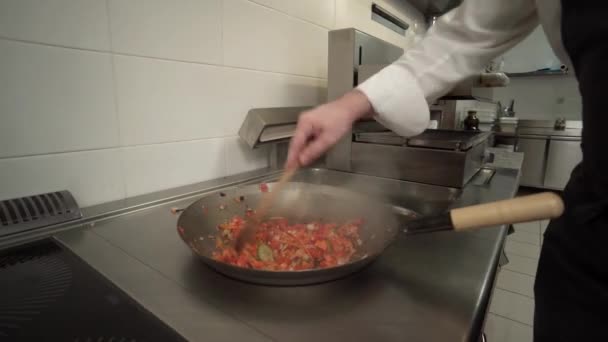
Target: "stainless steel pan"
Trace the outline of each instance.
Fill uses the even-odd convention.
[[[277,196],[273,207],[267,215],[285,217],[291,222],[306,222],[322,220],[328,222],[342,222],[363,217],[365,222],[360,231],[362,244],[350,263],[332,268],[297,271],[269,271],[242,268],[214,260],[211,255],[215,250],[215,238],[218,233],[218,225],[225,222],[236,215],[244,216],[248,208],[255,208],[262,195],[260,185],[246,186],[203,198],[195,202],[183,211],[178,221],[178,232],[185,243],[209,266],[230,277],[253,283],[273,285],[301,285],[318,283],[341,278],[359,270],[373,261],[395,238],[398,233],[416,233],[450,229],[461,230],[507,223],[512,223],[558,216],[562,209],[561,199],[552,194],[546,194],[527,200],[510,200],[501,204],[497,202],[476,207],[458,209],[433,217],[422,218],[416,213],[410,210],[389,205],[381,199],[367,196],[331,186],[294,182],[286,185]],[[267,183],[270,191],[275,183]]]

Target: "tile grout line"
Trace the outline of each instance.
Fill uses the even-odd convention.
[[[538,227],[532,228],[534,229],[529,229],[529,227],[522,226],[518,224],[516,224],[514,225],[514,229],[515,231],[526,232],[530,232],[531,234],[535,233],[534,230],[539,231],[540,231],[540,226]]]
[[[100,50],[93,48],[87,48],[58,44],[41,42],[32,40],[17,38],[13,38],[1,35],[0,36],[0,40],[12,42],[24,43],[25,44],[39,45],[49,47],[68,49],[86,52],[105,53],[111,53],[111,51]]]
[[[505,245],[505,253],[521,257],[524,257],[530,259],[537,260],[538,262],[539,256],[532,256],[520,254],[519,252],[510,250],[507,249]]]
[[[503,270],[511,272],[520,274],[525,275],[530,277],[535,278],[535,276],[520,272],[509,269],[503,267],[502,269],[501,267],[501,271]]]
[[[536,232],[532,232],[524,230],[518,230],[516,227],[515,230],[514,234],[518,233],[523,234],[535,235],[539,233]]]
[[[114,97],[114,105],[117,128],[118,141],[119,145],[122,144],[122,131],[121,119],[119,111],[118,96],[117,76],[114,56],[110,54],[109,56],[111,65],[112,75],[112,89]],[[118,161],[120,168],[120,174],[122,182],[124,198],[128,197],[128,188],[126,176],[126,169],[124,155],[121,150],[119,150]],[[107,27],[110,50],[113,50],[113,39],[111,27],[110,7],[109,0],[105,0],[107,21]]]
[[[537,276],[533,275],[530,274],[526,273],[525,273],[515,270],[508,268],[507,269],[508,264],[504,266],[500,269],[502,270],[511,271],[509,272],[517,273],[522,275],[526,275],[534,278]]]
[[[514,242],[530,245],[538,247],[540,247],[540,245],[528,242],[521,241],[512,239],[510,236],[506,238],[509,240],[507,241]]]
[[[507,256],[510,254],[520,257],[521,257],[538,261],[539,258],[535,257],[531,257],[523,255],[518,254],[510,251],[507,251],[505,248],[505,254],[506,252]]]
[[[528,245],[533,246],[540,248],[540,244],[538,244],[522,241],[511,239],[508,241],[513,242],[514,242]]]
[[[76,47],[72,46],[53,44],[29,40],[17,39],[0,36],[0,40],[35,45],[81,51],[84,52],[107,54],[115,56],[134,57],[160,61],[182,63],[203,66],[209,66],[221,68],[257,72],[306,78],[317,80],[327,80],[327,77],[322,77],[282,72],[269,70],[249,68],[223,64],[207,63],[197,61],[174,59],[172,58],[148,56],[130,53],[114,51],[108,51]]]
[[[222,65],[225,65],[225,54],[226,46],[224,37],[225,29],[224,25],[225,25],[224,17],[225,5],[225,1],[220,1],[220,30],[221,52],[220,60]]]
[[[229,139],[226,138],[222,139],[222,149],[223,169],[223,173],[224,177],[228,175],[229,174],[228,167],[228,160],[227,162],[228,156],[228,140]]]
[[[124,145],[104,147],[87,149],[82,149],[62,151],[46,153],[41,153],[22,155],[14,156],[0,157],[0,161],[5,160],[47,156],[67,154],[75,153],[90,152],[110,150],[118,150],[130,148],[136,148],[150,146],[173,144],[201,141],[230,138],[233,137],[238,137],[238,135],[223,135],[219,136],[201,138],[197,138],[182,140],[175,140],[143,144]]]
[[[19,155],[12,155],[0,157],[0,161],[15,159],[30,158],[58,155],[86,152],[103,151],[116,149],[120,149],[122,146],[108,146],[104,147],[88,148],[71,150],[61,151],[57,151],[45,153],[35,153]]]
[[[539,259],[539,257],[532,257],[520,254],[510,251],[507,252],[509,253],[516,256],[520,257],[524,257],[529,259],[538,261]]]
[[[515,228],[515,230],[514,234],[520,233],[521,234],[537,235],[539,233],[537,232],[531,231],[520,229]]]
[[[488,312],[491,314],[500,317],[509,321],[524,325],[533,328],[533,325],[532,325],[515,320],[509,317],[507,317],[503,315],[492,312]]]
[[[291,14],[269,6],[264,4],[262,4],[252,0],[247,0],[248,2],[259,6],[276,12],[285,15],[289,17],[300,21],[306,23],[313,25],[328,31],[332,29],[324,26],[320,24],[315,23],[311,21]],[[334,18],[335,16],[336,11],[334,5]],[[335,27],[335,22],[334,25]]]
[[[531,296],[520,293],[513,290],[508,289],[501,287],[497,285],[496,288],[497,288],[506,292],[508,292],[512,294],[517,295],[530,299],[535,300],[535,297],[531,297]]]
[[[524,242],[516,240],[511,239],[510,235],[509,237],[508,235],[507,240],[509,242],[514,242],[523,244],[530,245],[537,247],[538,247],[540,246],[533,243],[525,242]]]
[[[514,228],[516,234],[517,233],[521,233],[533,235],[537,234],[537,232],[532,232],[528,230],[520,228],[518,229],[519,228]],[[540,232],[540,228],[538,231]]]
[[[514,322],[517,323],[533,328],[533,325],[528,323],[524,322],[511,318],[498,314],[497,314],[493,312],[489,312],[491,313],[502,318],[504,318]]]
[[[334,11],[333,24],[332,29],[335,29],[337,26],[337,0],[333,0],[334,4]]]

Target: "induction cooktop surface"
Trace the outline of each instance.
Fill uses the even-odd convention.
[[[156,317],[146,310],[85,262],[52,240],[46,240],[36,243],[0,252],[0,341],[55,341],[128,342],[161,341],[185,341],[182,337]]]

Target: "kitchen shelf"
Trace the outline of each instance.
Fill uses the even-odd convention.
[[[564,76],[568,75],[568,74],[567,70],[566,72],[560,70],[558,71],[538,71],[526,72],[510,73],[506,73],[507,76],[515,78],[520,77],[527,77],[548,76]]]

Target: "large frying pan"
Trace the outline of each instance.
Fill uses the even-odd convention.
[[[178,233],[186,244],[209,266],[230,277],[253,283],[273,285],[301,285],[318,283],[341,278],[361,269],[373,261],[396,237],[399,232],[414,233],[448,229],[461,230],[550,218],[561,215],[563,205],[560,198],[549,193],[478,206],[458,209],[433,217],[420,218],[418,214],[410,210],[389,205],[380,198],[375,198],[331,186],[293,182],[285,185],[277,195],[268,216],[283,216],[291,222],[306,222],[322,220],[328,222],[342,222],[363,217],[365,222],[360,231],[362,244],[350,263],[332,268],[296,271],[269,271],[242,268],[214,260],[211,255],[215,250],[215,238],[218,233],[218,225],[237,215],[243,216],[248,208],[255,209],[263,194],[259,185],[252,185],[228,190],[224,192],[199,199],[182,212],[178,221]],[[270,192],[276,183],[267,183]]]

